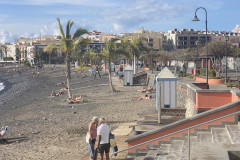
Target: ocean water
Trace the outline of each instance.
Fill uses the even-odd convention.
[[[0,83],[0,91],[4,89],[5,87],[3,83],[1,81]]]

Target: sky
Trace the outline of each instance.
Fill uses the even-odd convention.
[[[231,31],[240,26],[240,18],[237,17],[240,15],[240,0],[157,0],[0,0],[0,43],[10,42],[13,43],[14,39],[20,36],[29,37],[39,37],[45,35],[60,35],[58,24],[56,18],[59,17],[63,26],[66,25],[67,20],[73,20],[75,23],[72,29],[72,33],[79,27],[83,27],[91,31],[95,30],[107,33],[115,33],[117,34],[126,32],[130,33],[142,27],[147,30],[152,30],[156,32],[165,32],[175,28],[180,30],[184,28],[188,29],[201,30],[205,30],[205,12],[202,8],[197,11],[197,15],[200,20],[199,22],[192,22],[195,12],[198,7],[204,7],[207,11],[208,30],[223,31]]]

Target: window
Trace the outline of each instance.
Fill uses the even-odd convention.
[[[183,37],[178,37],[178,40],[183,40]]]
[[[190,40],[195,40],[195,37],[190,37]]]
[[[184,40],[187,40],[188,38],[189,37],[184,37]]]

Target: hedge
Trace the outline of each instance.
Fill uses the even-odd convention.
[[[15,59],[12,57],[3,57],[3,61],[13,61]]]

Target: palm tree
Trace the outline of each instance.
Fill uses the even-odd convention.
[[[147,47],[145,46],[144,45],[143,40],[144,42],[144,38],[136,38],[133,36],[132,35],[130,41],[129,45],[128,50],[131,54],[133,57],[133,65],[134,75],[136,72],[136,59],[139,58],[140,55],[142,51],[148,51]]]
[[[90,62],[91,65],[96,64],[96,61],[101,59],[102,55],[103,54],[98,53],[96,50],[92,49],[90,49],[89,52],[85,53],[84,56],[84,57],[89,58]]]
[[[58,47],[53,43],[50,43],[44,50],[44,51],[49,53],[49,64],[51,64],[51,57],[52,55],[57,53],[57,50],[60,48]]]
[[[80,43],[81,43],[81,41],[80,37],[88,32],[86,29],[79,27],[73,35],[71,35],[70,31],[74,23],[73,21],[69,20],[68,21],[66,27],[66,32],[64,33],[60,20],[60,18],[57,18],[57,19],[59,26],[60,32],[62,36],[62,41],[61,39],[63,51],[65,52],[66,56],[66,74],[67,80],[68,96],[69,98],[73,97],[71,96],[70,83],[71,76],[70,63],[71,53],[73,52],[75,47]]]
[[[116,90],[113,85],[112,83],[111,70],[111,64],[118,56],[123,55],[128,58],[130,57],[128,52],[126,52],[120,45],[118,49],[117,47],[117,43],[115,42],[119,40],[117,39],[112,39],[106,42],[104,47],[103,50],[103,56],[105,57],[108,62],[109,81],[109,83],[110,87],[113,92],[116,92]]]

